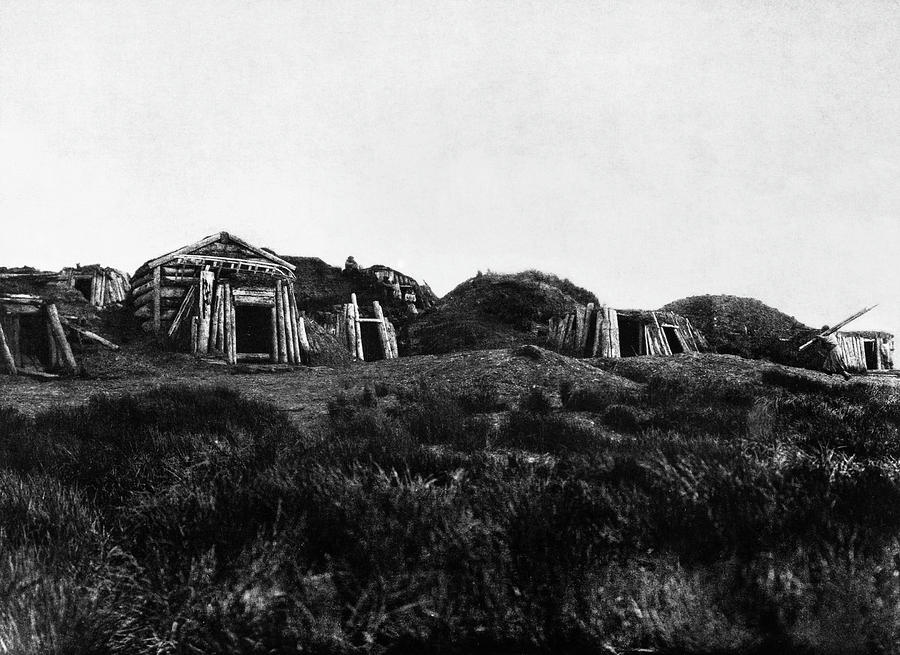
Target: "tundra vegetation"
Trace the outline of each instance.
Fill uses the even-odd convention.
[[[785,370],[768,370],[762,378],[708,381],[628,364],[617,371],[641,384],[624,391],[565,378],[555,387],[534,387],[517,400],[502,399],[487,382],[463,391],[423,383],[350,386],[336,395],[323,422],[300,428],[270,407],[223,388],[165,387],[144,395],[95,396],[86,404],[27,416],[11,408],[0,412],[0,651],[12,653],[146,653],[617,652],[636,647],[695,653],[828,652],[891,652],[900,637],[900,399],[892,390],[861,383],[837,386]]]

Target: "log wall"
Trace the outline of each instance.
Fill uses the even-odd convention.
[[[600,357],[617,358],[622,356],[619,328],[619,311],[608,307],[589,305],[561,317],[554,317],[549,320],[547,341],[550,348],[562,353],[578,357]],[[673,329],[679,345],[684,352],[698,352],[707,347],[705,340],[693,327],[688,319],[668,312],[639,312],[637,317],[629,314],[629,320],[637,320],[640,324],[639,332],[640,354],[657,355],[672,355],[673,351],[666,336],[665,328]]]

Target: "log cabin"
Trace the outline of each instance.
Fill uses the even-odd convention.
[[[297,364],[308,360],[309,346],[304,319],[297,308],[294,286],[295,266],[268,250],[262,249],[226,232],[220,232],[144,263],[133,275],[131,296],[134,314],[141,320],[143,329],[164,338],[176,349],[199,355],[223,358],[228,362],[265,360],[278,363]]]
[[[888,370],[893,369],[894,338],[892,334],[880,331],[839,331],[837,335],[839,344],[847,369],[852,372],[863,373],[867,371]]]
[[[551,318],[548,327],[548,342],[551,348],[563,353],[581,357],[609,357],[613,358],[643,355],[670,355],[684,353],[699,352],[708,348],[706,340],[691,324],[689,319],[668,311],[618,310],[604,306],[595,307],[592,302],[564,316]]]

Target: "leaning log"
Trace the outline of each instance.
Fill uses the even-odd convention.
[[[1,324],[0,326],[0,360],[2,360],[4,370],[11,375],[17,375],[17,370],[14,358],[7,342],[6,336]]]
[[[361,325],[359,321],[361,315],[360,313],[356,293],[351,293],[351,303],[353,308],[354,326],[356,345],[356,356],[361,361],[365,361],[362,336],[361,333]]]
[[[64,319],[61,320],[64,326],[73,331],[88,339],[96,342],[112,350],[120,350],[119,346],[100,336],[93,332],[72,324]]]
[[[64,366],[68,372],[74,374],[77,370],[77,365],[69,343],[65,336],[56,305],[52,303],[47,303],[46,308],[50,327],[57,345],[62,356]]]

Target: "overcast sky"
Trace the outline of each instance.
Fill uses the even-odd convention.
[[[422,2],[49,2],[0,0],[0,264],[50,268],[98,262],[133,272],[141,262],[222,229],[284,254],[318,256],[338,266],[352,253],[361,264],[384,263],[427,281],[441,295],[479,269],[505,271],[539,268],[574,280],[614,306],[652,308],[687,295],[718,292],[756,297],[812,325],[835,322],[865,305],[880,302],[883,306],[853,326],[900,330],[900,5],[896,2]]]

